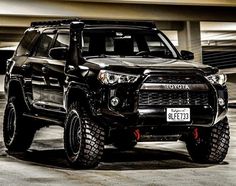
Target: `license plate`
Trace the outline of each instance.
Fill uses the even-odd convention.
[[[190,122],[190,108],[167,108],[166,117],[167,115],[167,122]]]

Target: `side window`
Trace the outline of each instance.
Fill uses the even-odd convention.
[[[162,41],[158,39],[156,38],[158,37],[146,36],[145,37],[147,44],[149,47],[150,52],[160,50],[166,50],[166,48]]]
[[[36,49],[34,53],[34,56],[41,57],[48,57],[48,52],[51,46],[53,39],[55,35],[56,34],[49,34],[43,33],[40,37],[39,42],[37,44]]]
[[[17,48],[16,53],[17,56],[20,56],[29,55],[34,44],[37,38],[37,36],[40,34],[35,30],[31,30],[33,31],[27,31],[24,35],[24,36],[21,41]]]
[[[68,47],[69,45],[69,34],[63,33],[59,33],[55,42],[54,47]]]
[[[82,39],[82,51],[84,52],[88,52],[89,50],[90,37],[84,36]]]
[[[114,52],[114,38],[110,37],[106,37],[105,39],[106,51],[109,52]]]
[[[149,48],[149,52],[150,51],[152,55],[160,57],[171,57],[172,59],[174,52],[175,51],[170,51],[170,48],[172,47],[167,47],[159,37],[155,37],[152,35],[150,36],[145,36],[146,41]]]
[[[138,45],[136,40],[134,40],[134,52],[136,53],[140,52],[139,51]]]

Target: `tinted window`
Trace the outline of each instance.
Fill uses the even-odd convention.
[[[58,34],[57,38],[55,42],[54,47],[68,47],[69,45],[69,34]]]
[[[37,38],[37,36],[40,34],[35,30],[31,31],[27,31],[24,35],[24,36],[19,45],[16,51],[16,55],[19,56],[27,55],[30,54],[32,48]]]
[[[172,49],[171,45],[167,45],[159,36],[156,31],[150,31],[146,30],[142,31],[136,30],[137,31],[129,30],[120,31],[110,30],[85,30],[83,33],[83,48],[82,48],[84,56],[97,55],[114,55],[129,56],[142,55],[142,53],[152,56],[171,58],[177,57],[176,52]]]
[[[44,57],[48,57],[48,53],[52,43],[54,36],[54,34],[48,34],[44,33],[46,34],[42,34],[38,43],[37,42],[36,50],[34,54],[36,56]]]
[[[166,47],[165,46],[161,40],[159,39],[161,38],[155,37],[154,38],[151,34],[151,36],[145,36],[145,40],[146,40],[148,47],[149,45],[149,49],[152,53],[152,51],[165,50]]]
[[[82,40],[82,45],[83,51],[88,52],[89,51],[89,47],[90,39],[89,37],[83,37]]]

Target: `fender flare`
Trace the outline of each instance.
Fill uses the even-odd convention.
[[[94,109],[94,105],[92,100],[91,93],[86,85],[84,85],[76,83],[70,83],[66,90],[64,94],[64,106],[66,110],[67,111],[70,105],[74,100],[78,100],[85,108],[90,114],[95,115],[96,115]]]
[[[30,109],[29,103],[28,103],[24,92],[22,80],[18,77],[15,77],[9,80],[7,89],[6,94],[7,101],[13,96],[14,96],[20,100],[23,105],[24,105],[27,110],[31,110]]]

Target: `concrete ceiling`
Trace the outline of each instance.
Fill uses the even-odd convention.
[[[108,2],[111,3],[119,3],[138,4],[148,4],[167,5],[180,5],[197,6],[221,6],[231,7],[236,6],[236,1],[234,0],[199,0],[195,1],[185,0],[113,0]],[[102,2],[107,3],[108,1],[106,0],[60,0],[63,1],[69,1],[74,2],[72,1],[79,2]]]
[[[103,3],[94,0],[93,4],[88,0],[77,1],[65,0],[41,0],[20,0],[22,1],[14,0],[9,1],[7,0],[0,0],[0,17],[1,15],[0,24],[7,24],[9,20],[3,20],[7,17],[17,17],[26,18],[25,27],[29,17],[39,18],[43,19],[65,17],[99,18],[102,19],[126,19],[153,20],[176,21],[184,21],[188,20],[193,21],[236,21],[236,2],[223,0],[222,6],[220,6],[219,0],[217,6],[212,6],[201,0],[202,3],[195,3],[187,3],[188,1],[173,1],[168,0],[161,3],[161,1],[147,0],[142,2],[147,4],[133,4],[137,1],[125,1],[127,3],[122,3],[122,1],[115,0],[120,3],[114,3],[114,1],[103,1]],[[192,4],[192,6],[187,6],[188,4]],[[214,0],[211,0],[213,5]],[[133,2],[132,4],[127,2]],[[19,23],[23,25],[23,22]],[[226,2],[231,2],[230,4]]]
[[[110,19],[115,20],[119,19],[126,20],[153,20],[158,21],[157,24],[160,29],[169,30],[179,30],[183,27],[181,21],[231,21],[236,22],[236,0],[200,0],[196,1],[182,0],[115,0],[111,1],[103,0],[97,1],[99,0],[20,0],[22,1],[14,0],[9,1],[7,0],[0,0],[0,46],[8,46],[17,41],[19,41],[25,29],[29,26],[31,21],[38,21],[56,19],[78,17],[90,19]],[[202,28],[209,29],[209,25],[217,27],[217,23],[204,22]],[[229,26],[224,28],[229,28],[231,23],[224,23]]]

